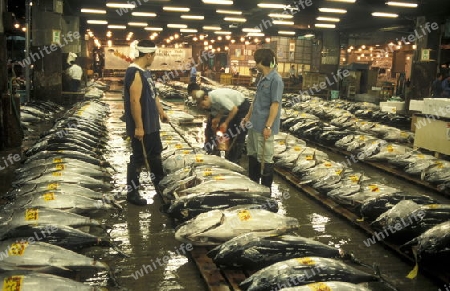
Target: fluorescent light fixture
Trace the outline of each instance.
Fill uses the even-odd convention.
[[[293,18],[293,15],[287,14],[275,13],[271,13],[267,16],[274,18],[280,18],[289,19]]]
[[[150,31],[163,31],[163,28],[159,27],[146,27],[143,29]]]
[[[354,3],[357,1],[355,0],[328,0],[327,1],[331,2],[335,2],[350,3]]]
[[[220,26],[203,26],[203,30],[213,30],[218,31],[222,29]]]
[[[261,32],[261,30],[257,28],[243,28],[242,31],[245,32],[250,33]]]
[[[236,22],[245,22],[248,21],[244,18],[230,17],[225,17],[224,19],[225,21]]]
[[[273,24],[278,25],[294,25],[294,21],[287,21],[275,20],[274,19]]]
[[[126,29],[126,26],[124,25],[108,25],[108,28],[111,29]]]
[[[170,28],[177,28],[182,29],[187,28],[187,25],[185,24],[167,24],[167,27]]]
[[[108,24],[108,22],[104,20],[87,20],[87,23],[90,24],[97,24],[104,25]]]
[[[392,1],[388,1],[386,4],[390,6],[404,7],[407,8],[417,8],[418,4],[416,3],[399,2]]]
[[[260,3],[256,5],[261,8],[280,9],[283,9],[287,6],[283,4],[264,3]]]
[[[278,34],[285,35],[295,35],[295,32],[293,31],[278,31]]]
[[[338,22],[341,20],[338,18],[328,17],[324,17],[320,16],[316,18],[319,21],[325,21],[334,22]]]
[[[210,4],[227,5],[233,5],[233,1],[229,0],[203,0],[201,1],[205,4]]]
[[[336,25],[334,24],[318,23],[317,24],[316,22],[315,27],[320,28],[336,28]]]
[[[316,35],[310,33],[303,36],[306,38],[310,38],[315,36]]]
[[[85,13],[100,14],[106,14],[106,10],[96,9],[82,8],[81,11],[81,13]]]
[[[336,13],[343,14],[347,13],[347,10],[343,9],[329,8],[319,8],[319,11],[325,13]]]
[[[136,16],[149,17],[155,17],[157,16],[156,13],[146,12],[132,12],[132,14],[131,12],[132,16]]]
[[[183,19],[198,20],[204,20],[204,16],[196,15],[181,15],[180,17]]]
[[[230,35],[231,33],[231,31],[215,31],[214,33],[218,35]]]
[[[132,9],[136,8],[136,6],[135,4],[127,3],[123,3],[109,2],[111,3],[106,3],[106,6],[112,8],[127,8]]]
[[[149,23],[143,22],[128,22],[128,25],[131,26],[146,27],[148,24]]]
[[[216,13],[221,14],[227,14],[238,15],[242,15],[242,12],[241,11],[231,10],[226,10],[218,9],[217,8]]]
[[[164,6],[163,9],[164,11],[179,12],[189,12],[190,10],[190,8],[184,7],[176,7]]]
[[[379,12],[374,12],[373,11],[372,16],[377,17],[383,17],[394,18],[398,17],[398,14],[389,13]]]
[[[180,29],[180,32],[187,33],[197,33],[198,31],[197,29],[185,28],[184,29]]]
[[[247,36],[252,37],[261,37],[265,36],[265,34],[261,32],[251,32],[247,34]]]

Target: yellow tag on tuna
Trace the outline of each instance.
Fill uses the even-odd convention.
[[[184,147],[183,146],[182,144],[176,144],[175,147],[176,149],[180,149]]]
[[[354,175],[350,175],[352,176],[349,176],[350,181],[354,183],[357,183],[359,181],[359,177]]]
[[[55,200],[55,196],[53,192],[47,192],[49,193],[45,193],[43,196],[43,199],[46,201],[51,201]]]
[[[204,161],[203,156],[199,155],[197,155],[196,158],[196,162],[199,163],[203,163]]]
[[[224,178],[222,175],[218,175],[214,177],[214,180],[218,181],[221,180],[225,180],[225,176]]]
[[[251,215],[249,211],[247,210],[242,210],[238,212],[239,219],[242,221],[247,221],[251,219]]]
[[[306,158],[306,160],[310,161],[308,160],[313,160],[313,155],[307,155]]]
[[[58,164],[63,162],[63,159],[61,158],[54,158],[53,161],[54,164]]]
[[[305,265],[315,265],[314,259],[313,261],[312,259],[308,257],[303,257],[305,258],[300,258],[296,259],[300,264]]]
[[[3,282],[3,286],[2,291],[21,291],[23,286],[23,280],[24,276],[11,276],[6,278],[5,278]]]
[[[37,209],[26,209],[25,212],[25,220],[28,221],[36,221],[38,220],[38,216],[39,210]]]
[[[52,184],[48,184],[47,187],[48,190],[54,190],[58,189],[58,183],[50,183]]]
[[[60,170],[64,170],[65,169],[65,165],[63,164],[56,164],[55,167],[55,169]]]
[[[388,145],[390,146],[387,146],[387,151],[389,152],[393,152],[394,150],[393,146],[392,145]]]
[[[52,176],[58,177],[61,177],[62,176],[62,172],[54,172],[53,171]]]
[[[18,243],[13,243],[9,249],[8,254],[11,256],[22,256],[24,253],[28,245],[28,242],[16,242]]]
[[[300,151],[303,149],[299,146],[295,146],[294,149],[294,151]]]
[[[331,287],[330,287],[325,283],[319,282],[321,283],[315,283],[306,285],[312,290],[315,291],[332,291]]]
[[[212,176],[213,172],[212,174],[212,171],[204,171],[203,175],[204,177],[211,176]]]
[[[368,186],[372,192],[379,192],[380,190],[378,186],[376,185],[371,184],[373,185],[368,185]]]

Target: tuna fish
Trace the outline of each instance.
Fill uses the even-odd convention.
[[[75,271],[85,269],[109,270],[109,268],[106,264],[58,246],[43,242],[38,241],[30,242],[30,240],[22,241],[12,240],[0,241],[1,258],[0,263],[0,270],[4,271],[19,270],[37,270],[41,269],[50,273],[50,269],[55,271],[70,270]]]
[[[275,213],[278,211],[278,204],[275,200],[262,196],[257,193],[250,193],[242,194],[231,192],[222,192],[214,193],[201,194],[192,194],[181,197],[173,202],[167,211],[169,215],[181,221],[191,219],[202,213],[218,209],[225,209],[236,206],[241,205],[254,204],[256,209],[257,208],[265,209]]]
[[[346,282],[332,281],[328,282],[318,282],[302,286],[293,287],[280,289],[280,291],[311,291],[315,290],[320,291],[320,290],[329,291],[371,291],[371,289],[369,289],[361,285],[354,284]]]
[[[380,280],[377,276],[361,271],[353,267],[335,259],[315,257],[305,257],[301,258],[296,258],[276,263],[255,273],[240,284],[240,287],[247,291],[270,291],[276,288],[280,289],[290,287],[300,286],[322,281],[339,281],[353,283],[372,282]]]
[[[196,154],[197,155],[189,154],[177,154],[166,159],[163,163],[164,168],[167,173],[171,173],[183,167],[188,166],[208,165],[213,166],[221,167],[235,171],[240,173],[244,173],[245,169],[238,165],[227,160],[214,155],[210,155]]]
[[[194,245],[216,245],[224,242],[238,235],[249,232],[257,232],[270,235],[283,234],[287,232],[298,228],[299,224],[297,219],[273,213],[269,211],[260,209],[253,209],[243,206],[238,206],[223,210],[215,210],[200,214],[196,217],[178,226],[176,230],[175,236],[177,240],[191,243]]]
[[[60,290],[69,291],[105,291],[108,289],[88,285],[69,279],[49,274],[45,274],[34,272],[12,271],[0,274],[0,286],[1,290],[9,290],[32,291],[62,291]]]
[[[326,245],[314,240],[302,237],[288,235],[278,236],[265,236],[255,233],[247,233],[234,238],[211,250],[207,255],[218,265],[229,267],[242,267],[254,270],[258,270],[262,268],[278,262],[294,258],[312,256],[316,256],[332,258],[336,258],[340,257],[342,253],[339,249]]]

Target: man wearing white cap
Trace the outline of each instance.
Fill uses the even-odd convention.
[[[131,137],[132,153],[130,157],[130,163],[127,164],[127,200],[131,203],[138,205],[147,205],[146,199],[140,196],[138,191],[139,185],[139,176],[141,169],[145,164],[145,155],[152,171],[152,181],[155,187],[164,176],[161,157],[162,147],[160,136],[160,119],[164,122],[168,122],[168,118],[162,107],[156,94],[156,88],[151,76],[151,72],[147,69],[153,62],[157,48],[155,44],[149,40],[142,40],[135,44],[134,61],[128,68],[125,74],[124,89],[125,114],[127,135]]]

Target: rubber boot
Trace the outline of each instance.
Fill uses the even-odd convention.
[[[251,180],[257,183],[259,183],[261,175],[261,166],[256,157],[254,156],[249,155],[248,158],[249,177]]]
[[[147,205],[147,200],[140,196],[139,191],[139,176],[140,172],[138,172],[136,168],[132,163],[128,163],[127,166],[127,201],[133,204],[138,205]]]
[[[245,143],[240,143],[236,142],[233,146],[228,153],[228,155],[227,159],[232,162],[234,163],[238,163],[242,155],[244,147],[245,147]]]
[[[151,177],[153,185],[155,186],[155,188],[159,187],[159,182],[165,177],[164,168],[163,170],[162,160],[160,155],[155,155],[157,156],[152,156],[148,157],[148,160],[150,168],[152,172],[152,177]]]
[[[261,177],[261,184],[270,188],[271,188],[272,182],[273,182],[274,170],[274,164],[272,163],[265,163],[264,166],[263,173]]]

